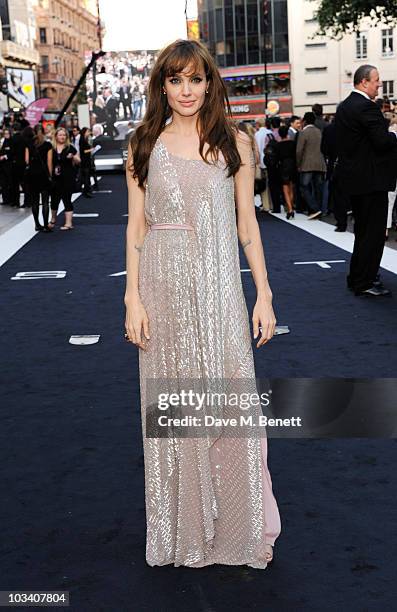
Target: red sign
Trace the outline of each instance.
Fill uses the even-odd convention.
[[[39,98],[27,106],[26,111],[26,119],[31,126],[35,126],[41,119],[43,114],[47,108],[50,102],[50,98]]]
[[[42,121],[43,128],[45,129],[48,124],[53,125],[55,128],[55,120],[51,119],[47,119]]]

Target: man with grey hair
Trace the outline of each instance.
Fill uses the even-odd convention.
[[[390,291],[384,287],[378,279],[378,272],[384,248],[387,221],[388,201],[388,192],[395,190],[397,175],[397,135],[389,132],[387,123],[375,101],[381,84],[378,70],[373,65],[361,65],[354,74],[354,90],[338,107],[335,120],[338,159],[335,171],[339,186],[350,199],[354,217],[354,246],[347,283],[356,295],[364,295],[374,297],[390,295]]]

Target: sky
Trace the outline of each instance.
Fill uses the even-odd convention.
[[[105,51],[158,49],[178,38],[186,38],[185,7],[185,0],[100,0],[100,8],[101,18],[104,23],[106,31],[102,47]],[[195,18],[197,14],[197,0],[188,0],[188,18]]]

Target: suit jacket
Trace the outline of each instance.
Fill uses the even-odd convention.
[[[315,122],[315,126],[322,132],[323,132],[325,128],[329,125],[323,118],[324,117],[316,116]]]
[[[378,191],[394,191],[396,186],[397,170],[397,139],[396,135],[388,131],[388,125],[378,105],[356,92],[352,92],[338,107],[335,119],[336,133],[336,142],[338,157],[335,173],[341,186],[347,194],[354,195],[366,194]]]
[[[325,127],[322,133],[321,151],[325,157],[327,168],[327,178],[328,180],[332,178],[333,173],[337,157],[336,138],[336,127],[334,121]]]
[[[321,139],[322,137],[320,129],[314,126],[308,126],[299,133],[299,137],[297,140],[297,166],[300,172],[326,172],[326,166],[324,158],[321,152]]]
[[[10,138],[11,155],[11,159],[14,165],[18,167],[25,168],[25,153],[26,143],[24,139],[20,133],[16,133]]]
[[[117,119],[117,111],[120,101],[120,100],[116,98],[112,95],[105,100],[105,111],[107,116],[111,121],[115,122]]]
[[[120,97],[120,100],[125,102],[130,103],[132,98],[131,87],[132,86],[127,85],[124,90],[124,86],[120,86],[117,92]]]

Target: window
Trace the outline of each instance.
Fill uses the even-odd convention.
[[[306,43],[305,46],[307,48],[322,48],[326,47],[326,42],[319,42],[317,43]]]
[[[237,96],[252,96],[263,95],[265,92],[265,80],[264,75],[252,75],[254,76],[234,77],[226,77],[224,80],[227,89],[228,95],[232,97]],[[280,96],[291,95],[289,74],[285,73],[278,74],[268,74],[268,90],[270,96]]]
[[[368,40],[367,33],[365,32],[357,32],[356,37],[356,59],[365,59],[367,58],[368,48]]]
[[[313,96],[323,96],[327,95],[328,92],[324,90],[319,90],[321,91],[314,91],[306,92],[306,95],[310,97]]]
[[[321,67],[309,67],[305,68],[305,72],[308,73],[312,73],[325,72],[327,71],[327,67],[323,66]]]
[[[383,95],[388,97],[389,98],[394,98],[394,81],[392,80],[388,81],[383,81]]]
[[[42,44],[46,44],[47,42],[46,32],[46,28],[39,28],[39,32],[40,42]]]
[[[43,71],[48,71],[49,69],[49,57],[45,55],[41,56],[41,66]]]
[[[394,56],[394,28],[382,29],[382,57],[390,57]]]

